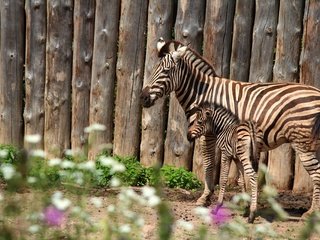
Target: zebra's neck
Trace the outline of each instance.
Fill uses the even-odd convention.
[[[180,63],[179,72],[176,73],[176,77],[179,82],[178,86],[175,92],[178,100],[180,104],[186,113],[188,118],[195,114],[192,111],[193,105],[198,99],[200,95],[207,91],[209,87],[209,83],[208,79],[211,75],[210,81],[214,81],[214,76],[217,76],[212,66],[208,62],[195,52],[189,48],[184,57]]]

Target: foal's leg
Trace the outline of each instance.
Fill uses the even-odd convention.
[[[210,199],[214,191],[214,177],[216,173],[217,163],[218,159],[216,159],[216,153],[215,155],[216,147],[216,138],[212,136],[204,136],[200,138],[200,145],[203,162],[204,171],[205,175],[205,188],[203,193],[196,203],[197,206],[208,206],[212,203]]]
[[[215,214],[223,204],[223,200],[226,186],[228,178],[228,176],[230,168],[231,161],[231,157],[222,152],[221,157],[221,167],[220,184],[220,188],[218,200],[216,209],[215,210]]]
[[[241,163],[239,159],[234,159],[235,163],[237,167],[238,175],[238,185],[240,186],[243,193],[247,191],[244,177],[244,169],[242,164]]]

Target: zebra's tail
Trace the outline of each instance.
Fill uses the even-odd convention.
[[[320,134],[320,113],[317,113],[314,120],[314,124],[312,130],[312,137],[313,141],[315,141],[319,138]]]

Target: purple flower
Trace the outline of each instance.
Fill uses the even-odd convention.
[[[55,206],[51,205],[44,209],[44,221],[45,221],[47,225],[52,226],[61,226],[65,220],[66,218],[66,217],[64,212],[56,208]]]
[[[224,207],[220,207],[216,206],[218,207],[213,208],[210,214],[213,224],[220,225],[224,224],[224,223],[228,222],[231,217],[231,213],[230,210]]]

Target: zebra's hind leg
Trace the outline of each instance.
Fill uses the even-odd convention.
[[[241,190],[243,193],[247,191],[246,184],[245,185],[244,171],[243,166],[239,160],[240,159],[234,159],[235,163],[237,167],[238,175],[238,181],[237,179],[238,184],[241,188]]]
[[[313,183],[313,190],[312,203],[310,208],[307,212],[303,214],[302,218],[305,218],[315,211],[320,211],[320,162],[317,158],[317,153],[315,152],[305,152],[301,151],[298,147],[295,147],[296,152],[297,152],[304,167],[310,176]]]
[[[216,214],[223,204],[224,195],[227,182],[230,168],[231,161],[231,157],[226,155],[223,151],[221,157],[221,167],[220,184],[220,188],[217,205],[214,211],[214,214]]]

